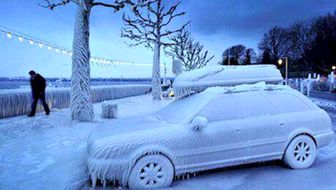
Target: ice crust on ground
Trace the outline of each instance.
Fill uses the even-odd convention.
[[[101,103],[96,103],[94,107],[96,117],[93,123],[83,123],[71,121],[69,109],[53,109],[50,115],[46,116],[42,113],[37,113],[37,117],[29,118],[22,116],[0,119],[0,189],[13,190],[25,190],[30,189],[34,190],[75,189],[79,189],[88,182],[89,177],[87,173],[87,140],[91,130],[102,124],[109,126],[112,119],[101,119]],[[109,101],[118,104],[119,118],[124,119],[129,117],[150,115],[154,111],[160,108],[168,103],[168,101],[157,101],[153,102],[150,94],[140,96]]]
[[[283,81],[280,71],[273,65],[251,65],[247,66],[209,66],[198,69],[188,72],[183,73],[175,78],[173,86],[175,94],[177,98],[180,98],[191,94],[197,92],[199,92],[209,87],[218,86],[232,86],[247,83],[255,83],[263,81],[267,83],[277,84]]]

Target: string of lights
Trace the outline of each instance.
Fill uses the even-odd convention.
[[[71,57],[73,53],[71,49],[66,48],[53,43],[48,42],[31,36],[8,28],[4,26],[0,25],[0,29],[1,37],[3,34],[6,38],[11,39],[15,39],[19,40],[19,42],[28,44],[29,45],[33,46],[37,46],[40,48],[45,48],[51,52],[53,52],[64,55],[65,56],[69,56]],[[125,65],[140,66],[151,67],[151,64],[145,63],[141,63],[122,61],[99,57],[93,56],[91,56],[90,60],[90,64],[99,66],[104,67],[112,65]]]

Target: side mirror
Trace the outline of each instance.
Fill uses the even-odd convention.
[[[195,131],[199,131],[206,127],[208,123],[208,122],[207,118],[206,118],[202,116],[197,116],[191,121],[190,126],[190,128]]]

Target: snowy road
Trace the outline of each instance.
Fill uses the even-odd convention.
[[[94,123],[82,123],[72,122],[68,117],[69,113],[67,109],[63,110],[54,110],[50,116],[40,114],[35,118],[28,118],[23,116],[0,120],[0,189],[14,189],[18,190],[25,189],[77,189],[82,183],[87,184],[86,168],[85,157],[86,159],[86,140],[91,130],[101,123],[109,121],[100,119],[100,104],[95,104],[96,120]],[[200,174],[192,179],[180,181],[175,181],[170,189],[290,189],[336,189],[336,138],[330,145],[319,150],[318,157],[312,168],[305,170],[291,170],[284,167],[281,163],[275,162],[229,168]],[[168,103],[168,101],[158,102],[152,103],[150,95],[141,96],[116,100],[119,104],[119,114],[121,118],[129,117],[141,114],[145,115],[150,113]],[[334,124],[334,130],[336,130],[336,113],[330,113]],[[88,188],[88,184],[84,188]]]

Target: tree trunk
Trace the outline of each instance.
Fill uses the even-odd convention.
[[[157,42],[156,41],[154,48],[153,64],[152,75],[152,94],[153,100],[161,100],[161,86],[160,69],[160,44]]]
[[[72,65],[71,90],[71,103],[70,107],[71,113],[71,117],[73,120],[84,121],[92,121],[94,117],[93,106],[91,97],[90,80],[90,64],[89,35],[89,20],[92,0],[82,0],[78,7],[74,30],[73,50]]]

